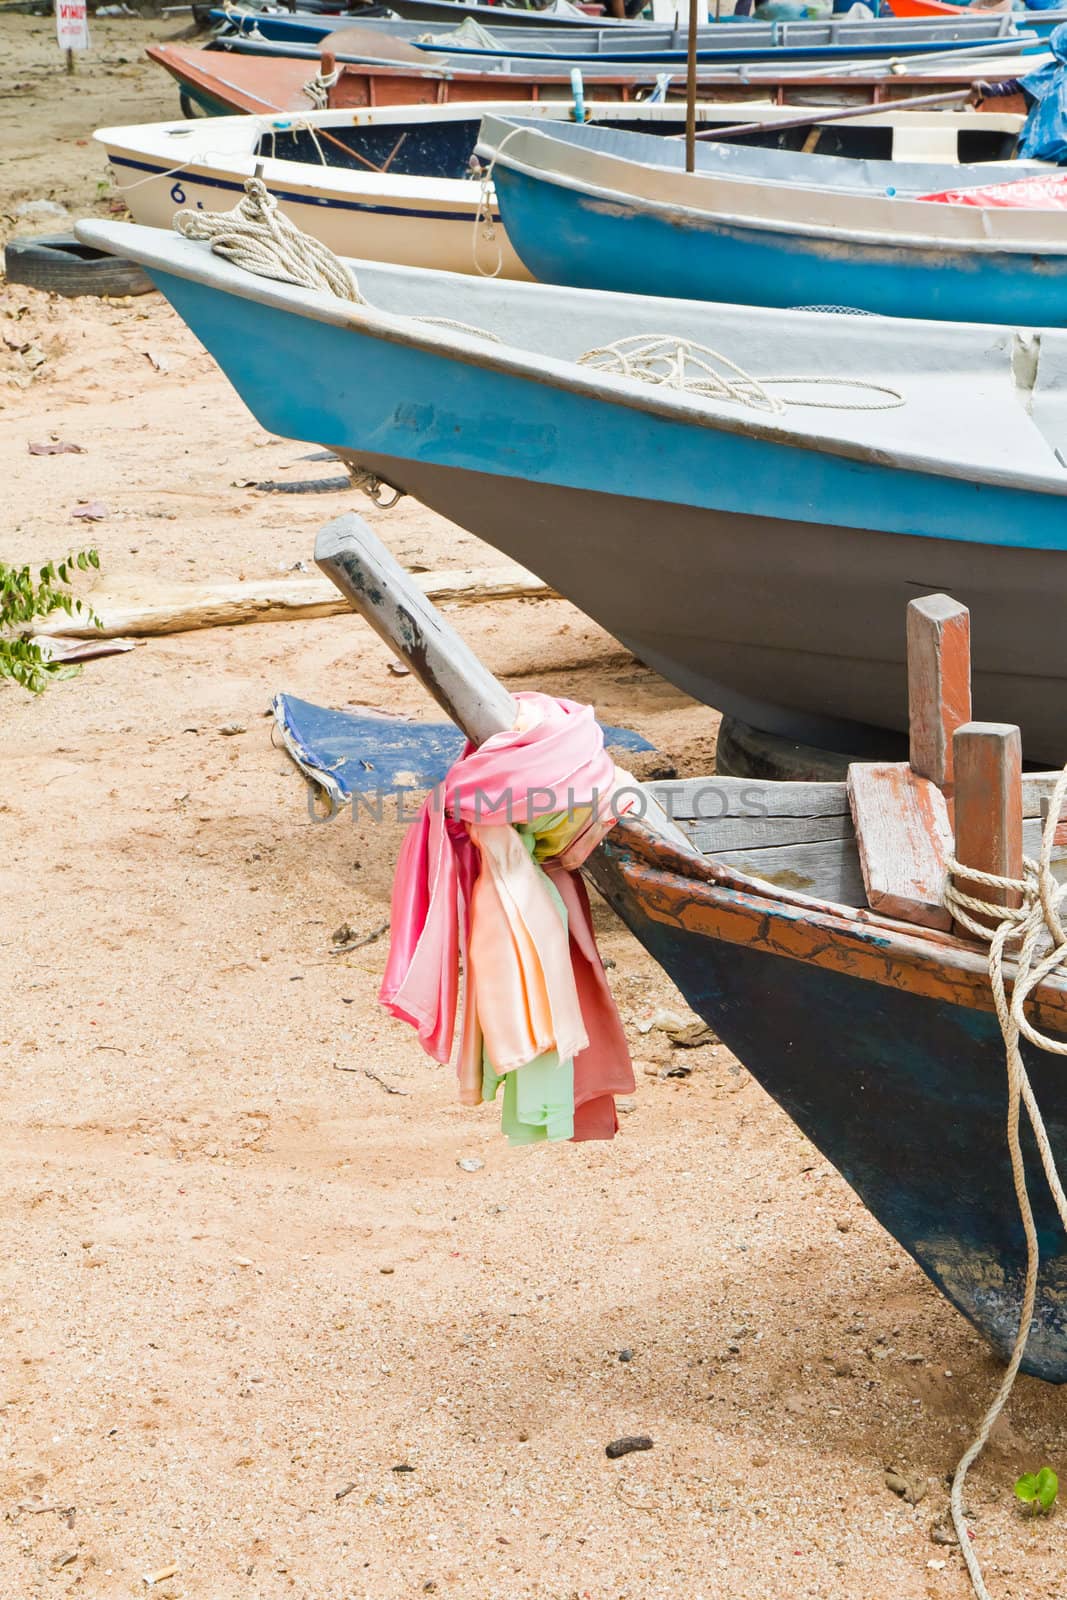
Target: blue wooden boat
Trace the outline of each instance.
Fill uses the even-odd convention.
[[[965,940],[892,921],[865,906],[844,784],[762,783],[708,777],[650,785],[635,799],[641,820],[619,822],[585,868],[597,887],[686,998],[852,1187],[869,1210],[1000,1354],[1009,1354],[1019,1327],[1026,1254],[1005,1139],[1005,1060],[982,948]],[[345,516],[320,531],[315,560],[476,744],[514,724],[514,704],[357,517]],[[1055,1383],[1067,1380],[1067,1244],[1032,1141],[1024,1141],[1029,1191],[1040,1236],[1042,1266],[1023,1370]],[[1026,1050],[1027,1067],[1058,1163],[1067,1158],[1067,1083],[1057,1058]],[[1058,977],[1044,984],[1033,1012],[1037,1026],[1067,1038],[1067,985]],[[1022,809],[1033,816],[1058,774],[1025,782]],[[774,882],[790,874],[809,888],[803,894]],[[821,841],[823,869],[811,867],[815,838]]]
[[[685,173],[683,148],[637,135],[572,125],[529,129],[503,118],[485,121],[477,152],[492,162],[496,196],[509,239],[532,274],[543,281],[637,293],[778,306],[833,305],[888,315],[991,322],[1020,321],[1059,326],[1067,324],[1067,218],[1064,213],[929,203],[865,177],[859,166],[813,166],[810,178],[797,182],[795,153],[767,151],[764,180],[755,183],[728,177],[715,156],[701,150],[697,171]]]
[[[1022,723],[1030,758],[1056,762],[1067,748],[1067,660],[1060,644],[1067,583],[1067,332],[772,311],[600,294],[356,263],[366,306],[255,277],[172,233],[116,223],[82,222],[80,237],[144,265],[268,430],[331,447],[362,473],[409,493],[535,570],[674,683],[752,726],[824,748],[877,749],[881,731],[906,725],[900,617],[917,584],[955,593],[975,615],[977,692],[987,716]],[[777,375],[767,402],[670,389],[578,358],[623,339],[667,334],[709,347],[750,374]]]

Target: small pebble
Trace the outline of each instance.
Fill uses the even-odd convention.
[[[393,1266],[386,1265],[379,1268],[380,1273],[384,1275],[392,1275],[395,1270]]]
[[[647,1436],[624,1436],[609,1443],[605,1448],[605,1454],[610,1459],[616,1459],[635,1452],[647,1451],[653,1449],[653,1440]]]
[[[484,1168],[485,1164],[481,1158],[473,1157],[462,1157],[457,1159],[456,1165],[465,1172],[475,1172]]]
[[[623,1349],[618,1352],[618,1360],[623,1363],[630,1363],[633,1359],[633,1351],[627,1348],[628,1349]]]
[[[220,735],[226,737],[231,737],[242,734],[246,732],[246,726],[236,722],[230,722],[220,726],[219,731]]]

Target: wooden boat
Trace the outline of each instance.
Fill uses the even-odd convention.
[[[929,203],[889,187],[857,187],[859,164],[832,181],[795,179],[799,155],[767,151],[765,181],[733,180],[706,150],[695,173],[686,173],[682,148],[635,134],[563,124],[528,129],[506,119],[487,118],[477,149],[493,166],[496,197],[510,241],[535,278],[619,291],[780,305],[833,304],[882,314],[979,321],[1019,320],[1051,325],[1067,324],[1067,221],[1062,212]],[[814,155],[819,172],[842,174]]]
[[[80,238],[143,264],[223,369],[259,421],[274,433],[331,447],[360,472],[412,495],[531,568],[677,685],[752,726],[815,746],[863,752],[906,724],[900,614],[917,586],[949,590],[971,607],[979,636],[975,678],[988,716],[1022,722],[1031,759],[1055,761],[1067,747],[1067,660],[1059,644],[1067,580],[1067,332],[764,310],[579,291],[355,263],[365,306],[251,276],[186,239],[128,224],[84,222]],[[580,355],[641,335],[695,341],[748,373],[786,375],[770,386],[786,409],[681,391],[579,362]]]
[[[286,54],[256,56],[176,45],[152,45],[145,54],[175,78],[184,116],[303,112],[318,103],[311,86],[323,83],[330,109],[452,104],[488,101],[573,101],[571,72],[497,72],[439,69],[431,65],[342,64],[338,78],[331,81],[337,62],[330,57],[327,68],[309,46],[302,57],[296,45]],[[825,73],[747,68],[698,69],[698,91],[701,101],[760,102],[796,106],[887,105],[901,99],[971,87],[977,69],[969,57],[926,67],[856,72],[827,80]],[[601,66],[581,69],[590,98],[637,101],[656,93],[667,99],[685,101],[684,74],[668,76],[654,68]],[[995,74],[1018,75],[1031,69],[1032,63],[1017,57],[996,62]],[[1015,101],[986,101],[979,111],[1016,114],[1026,109],[1020,97]]]
[[[621,820],[585,866],[587,875],[699,1014],[849,1183],[868,1209],[1001,1355],[1008,1355],[1019,1328],[1026,1254],[1005,1136],[1005,1048],[993,1008],[984,950],[972,941],[892,918],[867,906],[846,784],[743,784],[731,779],[697,778],[649,786],[635,795],[637,818]],[[315,560],[475,744],[514,725],[515,704],[357,517],[346,516],[321,530]],[[1034,1147],[1026,1143],[1024,1160],[1043,1254],[1023,1370],[1055,1383],[1067,1380],[1067,1247]],[[1059,1060],[1024,1046],[1025,1063],[1059,1164],[1067,1157],[1067,1086]],[[1067,984],[1057,975],[1038,990],[1033,1020],[1060,1041],[1067,1036]],[[1011,798],[1032,844],[1040,801],[1058,774],[1029,779]],[[970,723],[955,733],[956,748],[982,746],[987,725]],[[813,839],[836,864],[812,875]],[[966,850],[962,823],[956,849],[967,865],[978,865],[979,850]],[[803,894],[780,885],[792,877],[808,886]],[[916,773],[904,767],[900,779],[913,785]],[[961,773],[956,814],[965,800]],[[913,762],[924,747],[913,738]]]

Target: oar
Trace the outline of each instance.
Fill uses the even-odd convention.
[[[320,529],[313,554],[317,565],[388,645],[401,658],[444,712],[476,745],[515,725],[516,707],[511,695],[493,676],[406,573],[363,520],[349,512]]]
[[[697,140],[714,141],[755,133],[775,132],[843,120],[879,115],[883,108],[866,104],[829,111],[816,109],[802,116],[774,122],[751,122],[701,130],[694,135]],[[974,89],[965,89],[928,96],[909,98],[891,103],[893,111],[964,103],[973,99]],[[677,134],[669,137],[675,141],[685,136]]]

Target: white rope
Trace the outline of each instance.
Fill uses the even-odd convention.
[[[975,937],[989,942],[989,973],[996,1012],[1005,1043],[1008,1086],[1007,1136],[1015,1193],[1027,1246],[1027,1261],[1019,1326],[1008,1367],[975,1437],[956,1468],[949,1497],[952,1520],[977,1600],[991,1600],[964,1518],[963,1491],[969,1469],[981,1453],[1009,1397],[1025,1353],[1035,1310],[1039,1260],[1039,1244],[1029,1196],[1020,1137],[1020,1105],[1025,1105],[1047,1181],[1063,1227],[1067,1232],[1067,1200],[1047,1133],[1021,1054],[1020,1038],[1061,1057],[1067,1055],[1067,1042],[1047,1036],[1031,1024],[1024,1013],[1029,996],[1067,961],[1067,939],[1059,913],[1067,888],[1056,881],[1051,867],[1057,827],[1067,795],[1067,767],[1053,790],[1038,861],[1025,857],[1022,880],[1012,880],[966,867],[953,858],[949,862],[943,901],[958,923]],[[954,879],[996,890],[1005,900],[1018,895],[1020,906],[993,904],[958,888]],[[1007,947],[1018,943],[1011,997],[1006,992],[1004,960]],[[1047,936],[1051,936],[1051,949],[1038,956]]]
[[[209,241],[213,251],[254,274],[312,289],[327,291],[355,304],[366,304],[352,273],[328,247],[304,232],[278,210],[278,204],[261,179],[252,178],[245,185],[245,195],[233,210],[222,214],[183,209],[174,215],[174,229],[188,239]]]
[[[588,351],[577,362],[612,374],[781,415],[787,406],[864,411],[894,409],[905,403],[903,395],[887,386],[859,379],[822,375],[757,378],[711,347],[670,334],[634,335]],[[803,385],[835,386],[869,392],[882,398],[869,401],[791,398],[783,400],[769,392],[770,386]]]
[[[666,334],[632,336],[588,351],[578,358],[578,364],[663,387],[701,394],[714,399],[729,401],[779,415],[784,411],[783,403],[766,391],[761,382],[711,347]]]
[[[472,259],[475,269],[481,276],[495,278],[499,276],[503,267],[503,246],[497,234],[493,210],[495,195],[493,177],[497,161],[511,139],[524,130],[518,127],[511,129],[494,152],[489,164],[481,173],[481,182],[472,235]],[[495,246],[497,258],[495,267],[490,271],[483,268],[479,259],[479,239]]]
[[[313,107],[318,110],[328,109],[329,99],[329,91],[339,80],[341,73],[340,67],[336,67],[331,73],[327,74],[320,72],[302,86],[301,92],[311,101]]]

